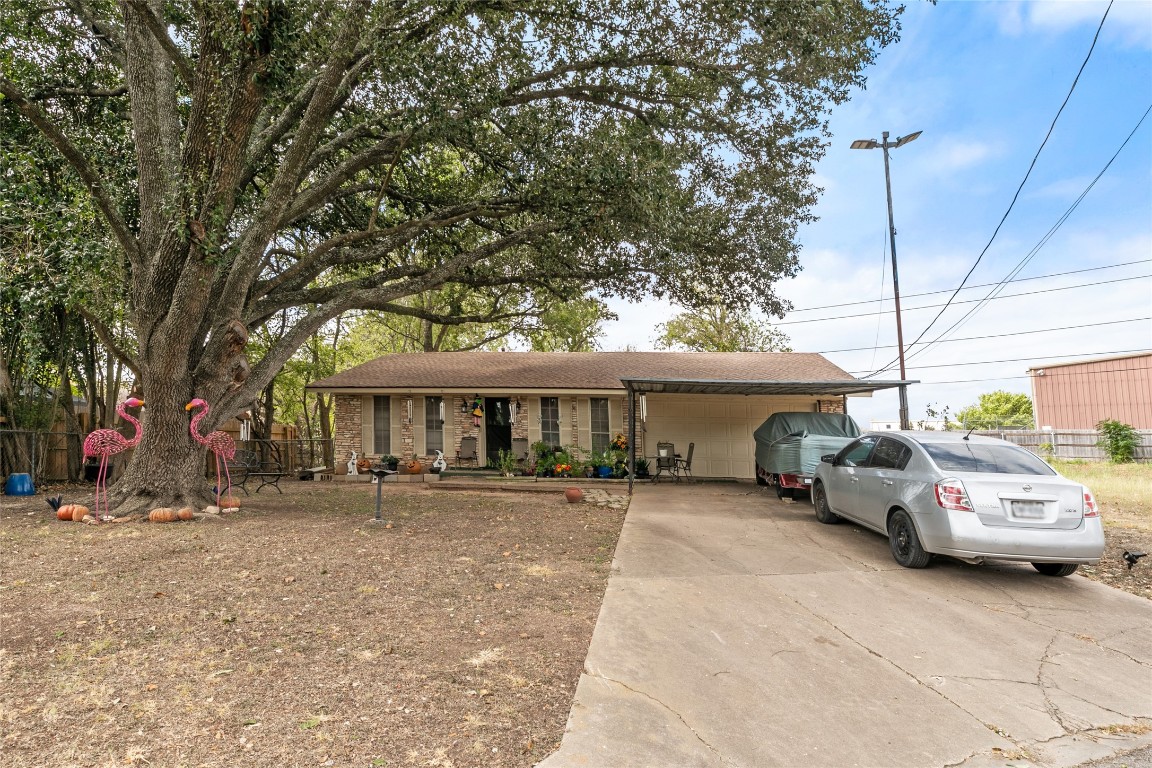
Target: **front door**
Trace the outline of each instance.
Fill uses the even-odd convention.
[[[508,398],[485,398],[484,404],[485,418],[485,455],[488,465],[498,464],[500,450],[511,451],[512,429]]]

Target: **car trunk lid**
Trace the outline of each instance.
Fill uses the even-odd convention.
[[[1080,527],[1084,514],[1084,489],[1080,485],[1056,476],[1016,475],[981,473],[964,473],[956,475],[962,480],[975,511],[982,523],[987,526],[1059,529],[1074,529]]]

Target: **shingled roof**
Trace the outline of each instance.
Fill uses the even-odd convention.
[[[855,381],[852,376],[817,353],[757,353],[595,352],[585,353],[505,352],[444,352],[436,353],[403,353],[387,355],[309,385],[308,389],[329,391],[352,390],[536,390],[624,390],[623,380],[679,380],[763,382],[767,381],[812,382]]]

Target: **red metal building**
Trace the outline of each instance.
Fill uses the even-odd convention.
[[[1074,362],[1043,365],[1029,369],[1037,428],[1092,430],[1100,420],[1113,419],[1142,430],[1152,430],[1152,353],[1142,353]]]

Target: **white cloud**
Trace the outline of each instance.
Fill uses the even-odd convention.
[[[999,149],[991,143],[945,137],[931,145],[932,149],[922,161],[925,167],[936,173],[947,173],[977,166],[999,154]]]
[[[1003,34],[1013,37],[1034,33],[1059,34],[1075,28],[1087,27],[1096,28],[1108,5],[1107,0],[1040,0],[1026,3],[1004,2],[990,4],[996,9],[998,26]],[[1112,7],[1102,33],[1104,37],[1119,40],[1129,46],[1152,48],[1152,3],[1147,0],[1118,0]]]

